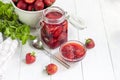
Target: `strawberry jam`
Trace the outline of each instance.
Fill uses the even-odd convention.
[[[43,15],[44,13],[44,18],[42,19],[44,19],[41,24],[42,24],[41,27],[42,25],[41,32],[41,38],[42,40],[45,44],[46,45],[50,48],[53,49],[58,47],[62,44],[67,41],[68,33],[68,23],[66,19],[65,20],[65,15],[64,11],[60,11],[62,10],[57,7],[53,7],[52,11],[51,9],[49,9],[45,11],[44,11]]]
[[[78,61],[82,59],[83,59],[84,55],[85,57],[86,50],[85,46],[81,43],[77,41],[68,41],[68,42],[63,44],[60,48],[61,55],[64,59],[68,61],[73,61],[71,62],[75,61]]]
[[[46,17],[50,19],[58,19],[62,17],[62,14],[59,12],[50,12],[46,14]]]

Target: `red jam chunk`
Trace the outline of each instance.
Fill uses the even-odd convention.
[[[41,37],[44,42],[49,48],[53,49],[58,47],[63,43],[67,41],[67,36],[68,38],[67,32],[68,34],[68,31],[67,27],[68,29],[68,24],[67,20],[64,20],[64,21],[58,24],[52,24],[46,23],[44,20],[43,24],[44,24],[41,30]],[[58,19],[62,17],[62,14],[58,12],[49,12],[46,16],[47,18],[54,19]]]
[[[74,61],[75,59],[79,59],[83,58],[86,52],[85,47],[81,45],[78,43],[70,42],[72,43],[66,43],[66,44],[62,46],[61,51],[61,52],[64,58],[65,57],[67,59],[69,60],[67,61]]]

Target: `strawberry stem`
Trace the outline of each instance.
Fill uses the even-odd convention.
[[[33,50],[31,54],[32,56],[36,56],[34,55],[36,54]]]
[[[86,43],[90,43],[91,41],[92,40],[88,39],[87,38]]]

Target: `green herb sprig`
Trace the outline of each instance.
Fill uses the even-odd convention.
[[[8,3],[3,3],[1,0],[0,3],[0,32],[2,32],[5,37],[11,37],[13,39],[17,39],[21,41],[23,45],[28,41],[26,40],[30,40],[28,39],[32,40],[36,38],[36,37],[31,35],[30,32],[30,27],[27,25],[20,22],[18,16],[14,11],[14,6],[13,8],[12,4]]]

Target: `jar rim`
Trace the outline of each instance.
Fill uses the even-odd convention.
[[[45,20],[45,22],[53,24],[58,24],[64,21],[65,19],[65,11],[59,7],[57,6],[52,6],[48,8],[43,11],[43,20]],[[52,12],[54,11],[59,12],[63,15],[59,18],[55,19],[53,19],[46,17],[47,13]],[[51,10],[51,11],[50,12],[50,10]],[[54,23],[54,21],[55,21],[55,22]]]

